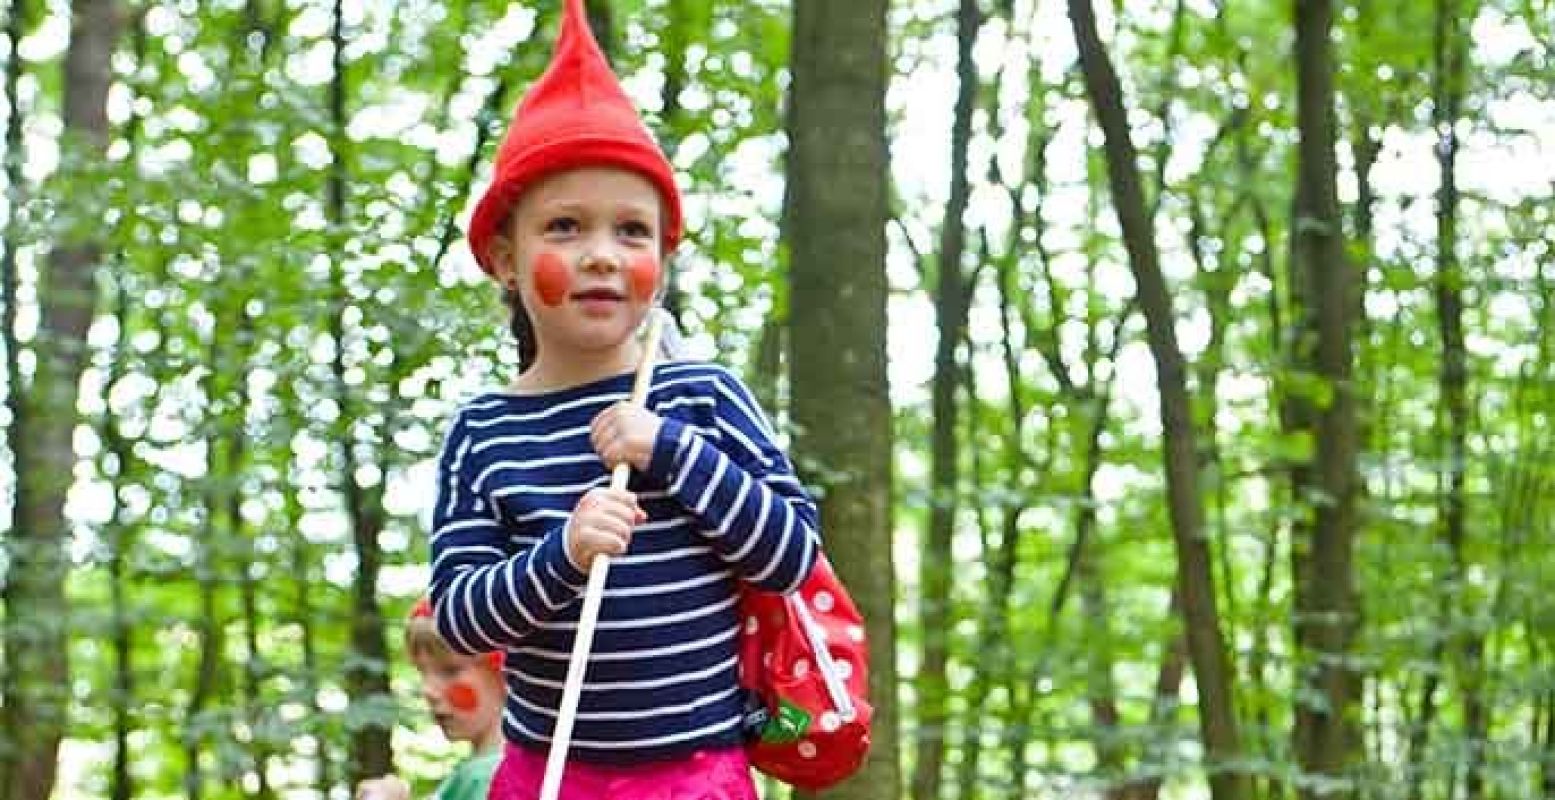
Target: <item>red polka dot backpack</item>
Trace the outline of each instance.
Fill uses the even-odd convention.
[[[819,791],[845,779],[859,769],[869,749],[872,709],[867,700],[868,660],[863,618],[823,554],[798,590],[787,595],[745,589],[741,601],[743,627],[740,646],[741,683],[751,692],[751,707],[745,721],[748,759],[757,770],[805,791]]]

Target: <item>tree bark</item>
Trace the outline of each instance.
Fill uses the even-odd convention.
[[[610,4],[605,0],[586,0],[585,5],[587,22],[607,60],[613,62],[616,58],[617,44],[613,14]]]
[[[966,235],[963,218],[969,199],[968,151],[971,135],[972,111],[979,83],[971,52],[982,17],[974,0],[960,0],[957,16],[957,66],[958,88],[951,128],[950,191],[940,231],[935,297],[937,336],[931,392],[932,415],[930,508],[920,567],[920,628],[923,641],[920,665],[915,681],[917,716],[916,755],[911,781],[911,796],[916,800],[935,800],[939,795],[949,720],[949,687],[948,683],[949,633],[952,626],[951,576],[954,560],[953,543],[959,485],[956,384],[960,367],[958,352],[965,337],[971,288],[963,269]]]
[[[1141,185],[1136,151],[1130,135],[1120,83],[1099,34],[1090,0],[1070,0],[1068,5],[1087,91],[1104,136],[1109,183],[1147,327],[1148,341],[1156,366],[1164,444],[1168,503],[1178,560],[1176,586],[1182,600],[1189,655],[1199,693],[1200,730],[1210,771],[1210,786],[1214,800],[1241,800],[1249,795],[1248,777],[1234,765],[1242,754],[1231,686],[1231,669],[1219,617],[1210,551],[1204,533],[1202,499],[1200,495],[1196,433],[1186,381],[1186,365],[1174,331],[1176,320],[1168,288],[1161,270],[1154,231]]]
[[[129,589],[133,573],[130,562],[134,530],[123,518],[123,504],[118,501],[120,487],[125,485],[127,476],[139,465],[132,442],[120,432],[120,421],[110,406],[103,411],[99,432],[104,445],[104,464],[113,463],[115,470],[99,469],[104,474],[111,475],[114,485],[114,498],[110,518],[102,528],[108,551],[111,629],[110,636],[113,655],[112,723],[114,747],[113,765],[109,781],[109,800],[131,800],[137,793],[132,767],[135,756],[130,740],[138,721],[134,614],[130,604]],[[123,279],[115,270],[113,307],[117,336],[112,346],[111,362],[104,382],[105,394],[109,394],[126,374],[129,348],[130,298]],[[131,38],[136,67],[145,63],[147,38],[143,14],[136,14],[131,25]],[[126,125],[125,137],[129,150],[128,163],[136,163],[143,120],[141,114],[132,114]]]
[[[887,286],[885,266],[888,199],[885,94],[888,74],[886,0],[796,0],[794,5],[788,133],[790,145],[784,236],[790,259],[790,374],[796,462],[811,486],[821,493],[820,513],[828,552],[865,616],[869,638],[871,703],[875,706],[872,750],[861,773],[827,794],[848,800],[897,800],[901,795],[898,743],[891,512],[891,411],[886,368]]]
[[[357,475],[361,461],[352,393],[346,382],[346,315],[350,303],[343,263],[345,249],[337,246],[331,256],[330,290],[334,301],[329,326],[334,349],[331,367],[339,421],[334,432],[340,455],[339,487],[357,561],[351,589],[352,605],[350,631],[352,660],[345,670],[345,690],[351,704],[360,707],[376,705],[391,697],[388,675],[388,647],[376,588],[383,560],[379,539],[385,520],[381,500],[382,482],[371,488],[363,486]],[[347,227],[346,76],[343,0],[334,0],[332,21],[333,67],[328,96],[331,124],[330,147],[332,158],[326,182],[325,213],[331,227],[330,241],[341,242]],[[389,773],[393,770],[390,727],[374,719],[349,726],[348,781],[354,785],[365,779]]]
[[[974,798],[978,786],[987,698],[997,684],[1009,685],[1015,673],[1014,647],[1009,638],[1010,604],[1019,557],[1020,519],[1029,506],[1026,502],[1009,502],[1003,506],[998,547],[987,554],[989,587],[978,626],[979,638],[976,651],[979,655],[967,693],[965,732],[962,757],[957,780],[957,797]],[[997,283],[1002,336],[1000,354],[1008,387],[1006,403],[1010,421],[1003,431],[1003,457],[1011,475],[1018,476],[1038,468],[1025,449],[1027,406],[1016,340],[1017,303],[1021,303],[1017,277],[1022,229],[1028,219],[1022,203],[1022,188],[1034,181],[1040,182],[1041,150],[1046,145],[1041,133],[1033,132],[1027,145],[1035,151],[1027,155],[1028,172],[1018,184],[1006,187],[1014,212],[1003,255],[997,261]],[[1014,738],[1014,693],[1009,696],[1010,728],[1005,730],[1007,738]],[[967,396],[975,398],[975,382],[965,373]],[[993,261],[984,231],[983,261]],[[1040,235],[1041,221],[1039,213],[1030,216]],[[1014,492],[1024,492],[1017,478]]]
[[[63,736],[70,687],[66,631],[70,612],[65,587],[69,566],[69,527],[63,511],[76,459],[72,442],[80,380],[86,357],[86,334],[94,313],[96,293],[95,275],[102,259],[103,244],[97,240],[69,235],[56,242],[38,289],[40,320],[35,346],[37,370],[30,388],[13,384],[12,392],[25,391],[26,412],[13,423],[12,454],[17,468],[12,532],[8,539],[3,638],[7,662],[0,688],[0,800],[25,800],[49,797],[56,783],[58,749]],[[100,161],[108,140],[107,95],[112,78],[111,57],[122,23],[116,0],[74,0],[71,31],[64,62],[65,168]],[[92,204],[81,202],[83,213]]]
[[[1295,527],[1292,554],[1295,590],[1293,626],[1299,661],[1297,677],[1322,701],[1294,701],[1293,751],[1308,779],[1323,778],[1321,788],[1306,780],[1297,789],[1302,798],[1348,797],[1354,793],[1347,772],[1360,743],[1354,717],[1360,677],[1348,658],[1358,619],[1353,572],[1357,443],[1352,365],[1352,331],[1357,280],[1346,254],[1336,183],[1334,91],[1331,39],[1332,11],[1330,0],[1293,0],[1298,93],[1297,117],[1300,136],[1290,264],[1293,301],[1301,316],[1294,366],[1321,381],[1323,397],[1309,391],[1291,394],[1290,423],[1313,439],[1312,459],[1293,470],[1296,500],[1311,510]]]
[[[1555,690],[1546,691],[1543,699],[1544,717],[1542,753],[1542,768],[1540,778],[1541,791],[1544,798],[1555,798]]]
[[[1483,751],[1488,724],[1480,677],[1485,637],[1471,629],[1471,594],[1465,582],[1469,566],[1466,529],[1469,414],[1467,353],[1465,349],[1463,285],[1466,277],[1458,255],[1458,192],[1456,169],[1459,144],[1456,128],[1461,116],[1468,57],[1465,36],[1459,28],[1463,11],[1455,0],[1437,0],[1433,44],[1433,121],[1437,136],[1436,152],[1440,178],[1436,204],[1437,264],[1434,290],[1442,351],[1438,381],[1443,413],[1441,435],[1446,448],[1441,478],[1444,489],[1440,514],[1442,537],[1447,546],[1451,562],[1442,624],[1456,642],[1466,753],[1464,800],[1477,800],[1484,794]]]

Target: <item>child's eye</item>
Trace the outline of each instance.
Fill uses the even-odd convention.
[[[652,238],[652,230],[646,223],[639,221],[628,221],[620,224],[618,229],[622,235],[632,238]]]
[[[579,227],[578,221],[574,217],[560,216],[551,219],[545,224],[545,233],[554,233],[567,234],[576,232]]]

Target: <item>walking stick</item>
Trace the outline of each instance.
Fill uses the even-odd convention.
[[[548,754],[540,796],[540,800],[557,800],[590,652],[611,560],[607,555],[597,554],[591,563],[576,635],[568,666],[556,725]],[[643,355],[635,376],[630,402],[637,405],[644,404],[650,386],[660,338],[661,324],[659,314],[650,314],[644,340]],[[610,485],[612,489],[625,489],[630,475],[630,465],[621,462],[613,469]]]

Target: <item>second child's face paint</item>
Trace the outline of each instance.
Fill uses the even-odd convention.
[[[475,688],[468,683],[456,682],[447,687],[445,694],[447,701],[451,707],[460,712],[468,713],[474,711],[478,705],[478,696]]]
[[[551,307],[560,306],[567,296],[570,289],[571,277],[561,257],[551,252],[541,252],[534,260],[532,267],[532,277],[536,293],[544,304]]]
[[[627,276],[632,298],[639,302],[647,302],[652,299],[659,285],[660,273],[659,259],[655,254],[634,256],[627,267]]]

